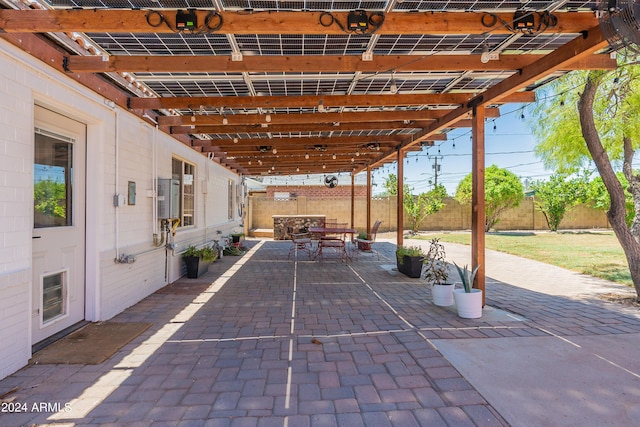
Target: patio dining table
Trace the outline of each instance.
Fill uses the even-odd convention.
[[[352,228],[338,227],[309,227],[308,232],[321,238],[328,235],[343,235],[351,234],[351,242],[353,239],[353,235],[357,233],[357,230]],[[345,259],[350,260],[351,258],[347,252],[346,243],[345,239],[340,239],[343,245],[339,246],[331,246],[334,247],[340,247],[342,250],[342,254]],[[322,243],[318,242],[317,254],[322,258]]]

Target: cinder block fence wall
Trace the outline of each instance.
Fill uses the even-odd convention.
[[[320,214],[330,218],[337,218],[339,222],[351,223],[351,196],[313,197],[301,196],[284,200],[278,200],[262,194],[249,196],[248,222],[247,229],[273,229],[273,215],[301,215]],[[419,228],[424,231],[454,230],[467,230],[471,228],[471,209],[469,205],[460,205],[455,199],[449,198],[442,210],[435,214],[427,216],[422,222]],[[535,209],[532,198],[525,198],[519,207],[507,210],[500,216],[500,220],[495,227],[495,231],[508,230],[548,230],[544,215]],[[568,211],[559,228],[568,229],[610,228],[604,212],[584,205],[580,205]],[[371,208],[371,223],[380,218],[383,222],[379,231],[396,231],[396,197],[373,198]],[[354,228],[361,230],[366,230],[366,197],[356,196],[355,203]],[[405,213],[405,229],[409,229],[409,222]]]

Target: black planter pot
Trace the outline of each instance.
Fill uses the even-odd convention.
[[[419,278],[421,275],[422,268],[424,260],[424,256],[412,256],[404,255],[402,263],[398,265],[398,270],[409,277],[414,278]]]
[[[241,238],[241,235],[231,235],[232,239],[232,243],[239,243]]]
[[[184,260],[186,265],[187,273],[187,277],[190,278],[196,278],[198,277],[199,257],[189,256],[191,257],[184,257]]]

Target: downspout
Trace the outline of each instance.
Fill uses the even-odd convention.
[[[210,172],[210,167],[211,163],[208,156],[207,156],[205,172],[204,180],[201,180],[201,184],[202,188],[200,190],[203,195],[203,244],[206,244],[207,240],[207,235],[208,231],[207,226],[207,199],[208,187]]]
[[[120,196],[118,192],[119,186],[119,111],[114,108],[114,153],[115,157],[114,162],[114,221],[115,234],[114,236],[115,256],[115,263],[120,259],[119,244],[119,206]]]
[[[158,189],[157,182],[157,153],[158,125],[156,121],[153,132],[152,145],[152,224],[152,228],[154,240],[154,244],[158,236],[158,220],[157,193]]]

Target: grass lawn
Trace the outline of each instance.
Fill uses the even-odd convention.
[[[517,233],[503,232],[486,234],[486,248],[503,252],[551,264],[578,272],[632,286],[631,278],[625,256],[613,232],[571,232],[549,233]],[[437,237],[444,242],[460,243],[470,245],[471,237],[470,233],[445,233],[419,236],[413,237],[428,240]]]

